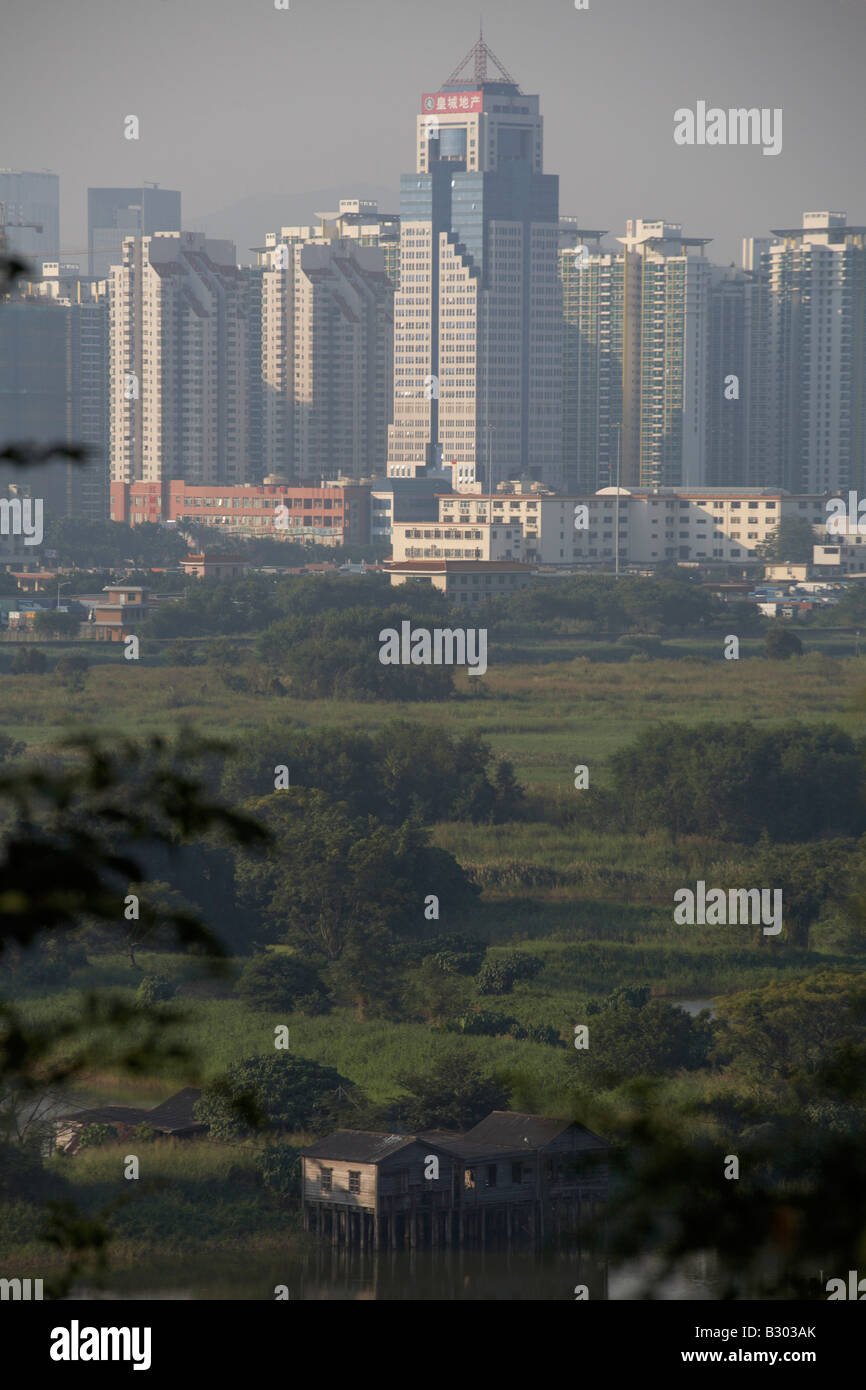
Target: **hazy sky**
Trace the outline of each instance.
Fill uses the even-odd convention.
[[[400,174],[414,168],[414,123],[422,91],[437,90],[478,37],[479,5],[457,0],[291,0],[288,12],[262,0],[3,0],[0,64],[0,166],[55,171],[61,178],[62,241],[69,252],[86,246],[86,187],[156,180],[183,193],[184,225],[238,238],[239,248],[322,206],[316,195],[333,190],[345,196],[381,196],[396,208]],[[845,209],[851,222],[866,223],[865,128],[866,0],[589,0],[589,10],[576,11],[573,0],[481,0],[486,40],[525,92],[540,94],[545,122],[545,171],[560,174],[560,211],[621,235],[627,216],[680,220],[688,234],[714,237],[713,260],[738,258],[741,237],[800,222],[802,210]],[[755,147],[679,147],[673,142],[674,111],[702,100],[719,107],[783,108],[783,153],[772,159]],[[140,117],[141,140],[124,140],[123,117]]]

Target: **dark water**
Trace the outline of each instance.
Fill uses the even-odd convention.
[[[146,1262],[126,1271],[113,1271],[105,1289],[81,1288],[72,1293],[73,1298],[137,1300],[170,1299],[215,1300],[275,1300],[277,1286],[288,1288],[288,1301],[575,1301],[577,1286],[587,1286],[589,1301],[636,1298],[646,1268],[606,1269],[602,1263],[561,1251],[548,1253],[481,1251],[368,1252],[337,1250],[325,1245],[300,1252],[251,1257],[209,1254],[198,1259]],[[660,1292],[667,1299],[703,1300],[713,1297],[708,1260],[698,1259],[686,1277],[673,1281]]]

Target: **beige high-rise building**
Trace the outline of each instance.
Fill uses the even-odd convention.
[[[319,225],[287,227],[269,235],[258,252],[262,290],[261,345],[263,471],[298,478],[337,475],[357,478],[383,471],[392,396],[392,339],[396,233],[391,230],[392,218],[379,218],[374,206],[347,199],[336,214],[319,214]]]
[[[210,240],[200,233],[173,232],[123,240],[122,264],[111,267],[109,282],[110,310],[110,443],[112,480],[125,482],[182,479],[191,482],[243,483],[247,478],[247,327],[242,276],[235,263],[235,247],[231,242]]]
[[[707,470],[707,405],[712,267],[703,253],[707,238],[684,237],[680,223],[629,219],[620,252],[604,250],[599,231],[584,231],[564,218],[560,228],[565,334],[565,466],[567,482],[587,487],[610,485],[675,486],[704,483]]]

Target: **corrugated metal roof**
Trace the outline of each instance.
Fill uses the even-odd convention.
[[[124,1106],[106,1105],[76,1112],[65,1117],[66,1121],[78,1123],[116,1123],[132,1125],[146,1123],[156,1129],[172,1132],[192,1127],[198,1124],[193,1113],[193,1106],[201,1098],[201,1090],[194,1088],[185,1088],[152,1109]]]
[[[300,1151],[304,1157],[332,1159],[336,1161],[354,1161],[372,1164],[377,1164],[403,1148],[415,1143],[417,1139],[413,1135],[347,1130],[342,1129]]]
[[[573,1122],[562,1119],[500,1111],[494,1111],[464,1136],[470,1143],[503,1147],[517,1147],[542,1148],[572,1127]],[[581,1131],[581,1147],[606,1147],[605,1141],[584,1127],[575,1124],[574,1129]]]
[[[146,1117],[147,1122],[154,1127],[170,1131],[177,1131],[198,1125],[193,1110],[194,1105],[201,1097],[201,1091],[196,1088],[184,1088],[150,1111]]]
[[[136,1124],[143,1122],[150,1114],[147,1110],[135,1107],[106,1105],[75,1112],[65,1117],[66,1121],[85,1124],[96,1123],[113,1123]]]
[[[438,1146],[448,1153],[466,1160],[482,1160],[485,1156],[500,1157],[509,1154],[514,1154],[526,1148],[522,1141],[518,1144],[507,1144],[474,1142],[461,1135],[438,1131],[428,1131],[416,1136],[422,1141],[434,1147]]]

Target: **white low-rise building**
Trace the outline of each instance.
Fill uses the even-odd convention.
[[[570,496],[555,495],[518,484],[509,492],[439,497],[439,521],[467,525],[492,525],[494,531],[519,525],[524,536],[524,560],[543,566],[593,567],[614,566],[618,556],[620,566],[651,566],[664,562],[758,564],[757,548],[771,537],[782,519],[801,518],[813,526],[823,524],[827,512],[823,496],[795,496],[778,489],[748,488],[655,489],[641,488],[605,488],[596,493]]]
[[[395,524],[392,528],[393,562],[423,560],[524,561],[524,544],[523,529],[519,520],[497,522],[475,520],[463,525],[462,518],[460,524],[449,521],[434,523],[407,522]]]

